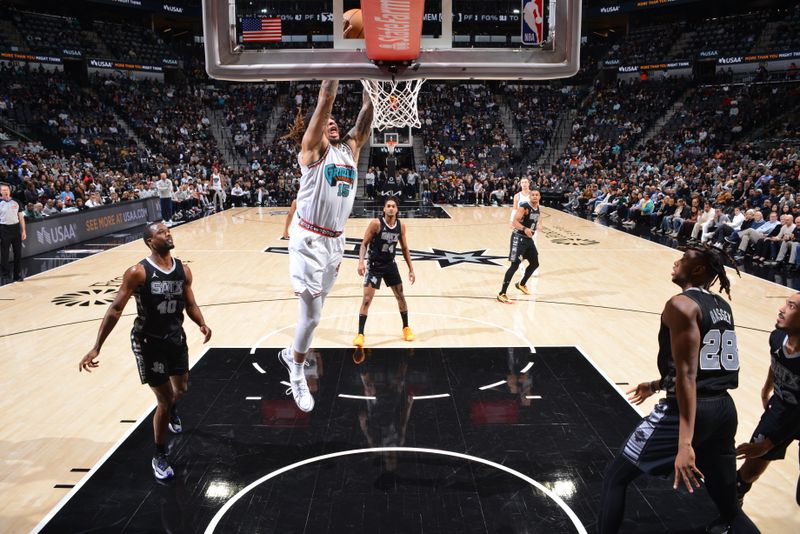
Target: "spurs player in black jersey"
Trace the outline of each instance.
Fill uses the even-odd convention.
[[[766,469],[771,461],[783,459],[789,444],[795,440],[800,440],[800,293],[794,293],[779,310],[775,329],[771,334],[769,340],[771,363],[767,378],[761,392],[761,400],[765,411],[752,436],[750,443],[739,445],[736,450],[738,457],[747,458],[737,473],[737,493],[741,502],[752,485]],[[800,480],[798,480],[796,491],[796,502],[800,506]]]
[[[352,344],[362,348],[365,342],[364,332],[368,311],[376,289],[380,289],[382,280],[391,288],[397,300],[403,324],[403,340],[412,341],[416,338],[408,324],[408,310],[403,291],[402,280],[395,259],[396,247],[399,243],[409,270],[409,280],[413,286],[415,275],[406,238],[405,227],[397,217],[398,211],[398,200],[394,197],[387,197],[384,202],[383,217],[372,220],[368,226],[360,247],[358,269],[358,275],[364,277],[363,297],[359,315],[359,331]],[[364,263],[366,253],[368,266]]]
[[[174,245],[169,229],[164,223],[152,223],[145,228],[143,238],[152,254],[126,271],[119,292],[109,307],[101,323],[95,345],[80,362],[79,369],[88,371],[99,366],[98,356],[104,342],[117,323],[130,297],[134,295],[137,306],[137,314],[131,334],[131,342],[141,381],[148,384],[156,396],[157,406],[153,420],[155,451],[151,464],[155,478],[164,479],[174,476],[174,472],[167,459],[166,437],[168,429],[174,433],[180,433],[183,428],[175,407],[188,390],[189,369],[186,336],[183,329],[184,311],[200,328],[206,343],[211,337],[212,331],[206,324],[192,292],[192,275],[189,268],[170,255]]]
[[[501,290],[497,296],[497,300],[504,303],[510,303],[511,301],[506,292],[510,283],[523,260],[528,260],[528,265],[520,282],[516,283],[514,287],[528,296],[530,292],[526,285],[529,279],[539,266],[538,252],[533,238],[540,221],[540,211],[539,204],[541,196],[539,190],[530,190],[528,202],[521,202],[512,221],[512,231],[509,256],[510,266],[505,274]]]
[[[683,484],[691,494],[703,481],[721,516],[711,524],[719,532],[758,532],[757,528],[741,510],[736,498],[736,464],[734,442],[737,425],[737,415],[734,403],[727,391],[738,386],[739,359],[731,307],[721,296],[708,290],[717,279],[721,288],[730,297],[730,286],[720,251],[706,246],[687,247],[683,255],[674,265],[671,280],[683,290],[667,302],[661,316],[658,361],[660,379],[642,383],[628,392],[630,401],[638,405],[654,393],[663,389],[666,395],[633,431],[607,469],[604,479],[598,530],[601,534],[618,532],[623,518],[627,485],[644,473],[663,476],[672,473],[674,489]],[[648,530],[642,524],[638,530]]]

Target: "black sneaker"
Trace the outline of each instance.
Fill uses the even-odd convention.
[[[154,476],[159,480],[164,480],[173,477],[174,473],[173,469],[170,465],[165,454],[158,454],[153,457],[151,464]]]

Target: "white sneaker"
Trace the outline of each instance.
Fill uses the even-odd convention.
[[[292,367],[295,363],[291,349],[287,348],[280,351],[278,355],[279,362],[286,368],[289,373],[289,377],[290,387],[287,389],[286,394],[291,394],[298,408],[304,412],[309,412],[313,410],[315,402],[313,397],[308,387],[306,378],[304,373],[299,379],[294,379],[292,375]],[[308,360],[303,365],[308,366]]]

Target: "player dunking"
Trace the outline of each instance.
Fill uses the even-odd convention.
[[[638,405],[655,392],[663,389],[666,395],[633,431],[607,469],[604,477],[598,532],[615,534],[622,523],[627,485],[644,473],[659,475],[673,474],[673,486],[685,485],[690,493],[704,481],[710,496],[721,513],[717,525],[725,532],[759,532],[741,510],[736,500],[734,439],[737,427],[736,407],[727,390],[736,388],[738,383],[739,361],[734,323],[730,306],[722,297],[708,290],[717,279],[728,296],[730,286],[720,251],[706,246],[684,248],[684,254],[673,266],[672,281],[683,290],[667,302],[661,316],[658,362],[661,379],[642,383],[628,392],[630,401]]]
[[[501,290],[497,296],[497,301],[505,303],[511,302],[506,292],[513,277],[523,260],[528,260],[528,265],[520,282],[516,283],[515,287],[526,295],[531,294],[526,285],[529,279],[539,266],[538,253],[534,240],[534,235],[539,224],[540,216],[540,193],[536,190],[531,190],[529,196],[529,202],[521,202],[512,223],[513,230],[511,237],[509,258],[511,264],[505,275]]]
[[[737,473],[737,494],[741,504],[745,494],[749,491],[752,485],[768,467],[771,461],[784,459],[789,444],[795,440],[800,440],[800,293],[794,293],[779,310],[775,330],[770,334],[769,343],[771,358],[771,365],[764,385],[761,392],[761,401],[765,410],[752,436],[750,443],[741,444],[736,448],[737,456],[747,458]],[[800,506],[800,479],[796,487],[796,502]]]
[[[299,409],[307,413],[314,408],[314,399],[309,390],[303,370],[306,354],[310,347],[314,331],[320,320],[323,304],[337,276],[345,245],[344,226],[352,210],[357,184],[357,165],[360,151],[370,132],[373,113],[372,103],[367,92],[363,92],[363,103],[354,127],[342,138],[337,124],[331,114],[338,87],[338,81],[326,80],[322,82],[316,107],[302,136],[301,148],[298,158],[302,172],[295,216],[290,227],[289,253],[291,281],[295,294],[299,296],[299,315],[292,346],[281,351],[277,357],[289,372],[291,393]]]
[[[195,300],[192,288],[192,275],[189,268],[170,255],[174,245],[169,229],[162,223],[152,223],[145,228],[143,237],[152,254],[127,270],[124,275],[122,285],[102,320],[95,345],[80,362],[79,369],[88,371],[99,366],[98,356],[104,342],[117,323],[132,294],[137,302],[137,314],[131,334],[131,342],[141,381],[149,385],[156,396],[157,404],[153,422],[156,451],[151,463],[155,478],[164,479],[174,476],[174,472],[167,459],[166,436],[168,427],[174,434],[182,432],[182,424],[177,412],[177,402],[187,393],[189,370],[186,336],[182,326],[184,309],[189,317],[199,326],[206,343],[212,335]]]
[[[403,324],[403,340],[412,341],[416,338],[408,324],[408,310],[403,291],[402,280],[395,259],[396,246],[399,241],[409,272],[409,279],[412,285],[416,281],[406,237],[405,227],[398,218],[398,200],[394,197],[386,197],[383,210],[384,216],[373,220],[369,223],[360,247],[358,269],[358,274],[364,277],[363,297],[359,315],[359,331],[352,344],[362,348],[365,342],[364,332],[368,311],[376,289],[380,289],[381,279],[391,288],[397,300]],[[368,251],[368,269],[365,265],[365,255]]]

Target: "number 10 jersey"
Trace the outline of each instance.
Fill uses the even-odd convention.
[[[681,294],[696,302],[700,309],[700,346],[696,382],[697,396],[709,396],[721,393],[729,389],[735,389],[738,385],[739,360],[737,343],[732,314],[730,306],[721,296],[700,288],[690,288]],[[671,345],[670,330],[662,321],[658,337],[659,343],[658,366],[662,379],[662,387],[670,398],[675,396],[675,369]]]

